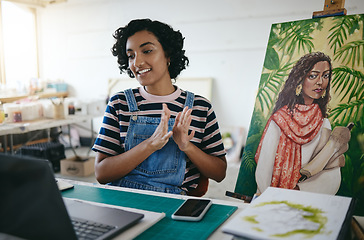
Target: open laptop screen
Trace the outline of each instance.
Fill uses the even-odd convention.
[[[55,180],[48,160],[38,159],[27,156],[0,154],[0,232],[28,239],[77,239],[71,222]]]

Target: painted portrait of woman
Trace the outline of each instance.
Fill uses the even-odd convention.
[[[340,186],[341,179],[340,166],[332,166],[325,168],[317,174],[303,182],[298,183],[301,176],[300,169],[312,160],[315,155],[321,150],[324,143],[326,143],[331,132],[331,124],[327,118],[328,104],[330,100],[330,87],[332,71],[331,61],[330,57],[321,52],[315,52],[304,55],[300,58],[292,69],[279,95],[270,117],[266,125],[255,156],[255,160],[257,164],[256,172],[257,192],[261,194],[268,186],[331,194],[336,194]]]
[[[364,69],[363,54],[364,14],[309,19],[272,24],[264,62],[259,82],[254,109],[241,161],[238,177],[234,192],[252,197],[257,193],[262,193],[267,187],[274,186],[283,188],[353,197],[359,201],[355,208],[355,215],[364,215],[364,153],[364,120],[363,116],[364,104],[364,90],[363,77]],[[335,154],[331,151],[333,140],[338,132],[340,136],[346,135],[345,139],[339,136],[335,149],[340,149]]]

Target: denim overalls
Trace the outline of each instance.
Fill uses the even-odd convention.
[[[161,149],[152,154],[127,175],[122,178],[111,183],[111,185],[132,188],[178,194],[184,194],[184,191],[180,187],[184,179],[186,166],[186,158],[185,153],[180,150],[177,145],[171,137],[166,145]],[[129,109],[132,114],[125,141],[125,151],[129,150],[148,138],[152,135],[162,119],[152,117],[138,116],[137,114],[139,110],[133,93],[131,88],[124,91],[125,93]],[[194,95],[193,93],[187,91],[187,95],[185,105],[191,108],[193,107]],[[176,118],[170,118],[168,122],[168,131],[172,130]]]

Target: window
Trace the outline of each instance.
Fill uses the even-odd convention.
[[[0,44],[3,43],[0,47],[1,61],[0,70],[1,74],[0,74],[2,89],[15,89],[19,93],[23,93],[27,90],[32,79],[39,77],[38,69],[38,65],[36,23],[36,16],[35,9],[30,8],[20,4],[16,4],[8,1],[1,1],[0,4],[1,16],[0,25],[0,30],[2,30],[2,34],[0,34]]]

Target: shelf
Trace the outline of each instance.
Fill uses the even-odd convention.
[[[43,98],[51,98],[56,97],[61,98],[66,97],[68,96],[68,92],[55,92],[53,93],[39,93],[32,95],[21,95],[6,97],[0,97],[0,102],[3,103],[8,103],[16,101],[22,99],[30,97]]]

